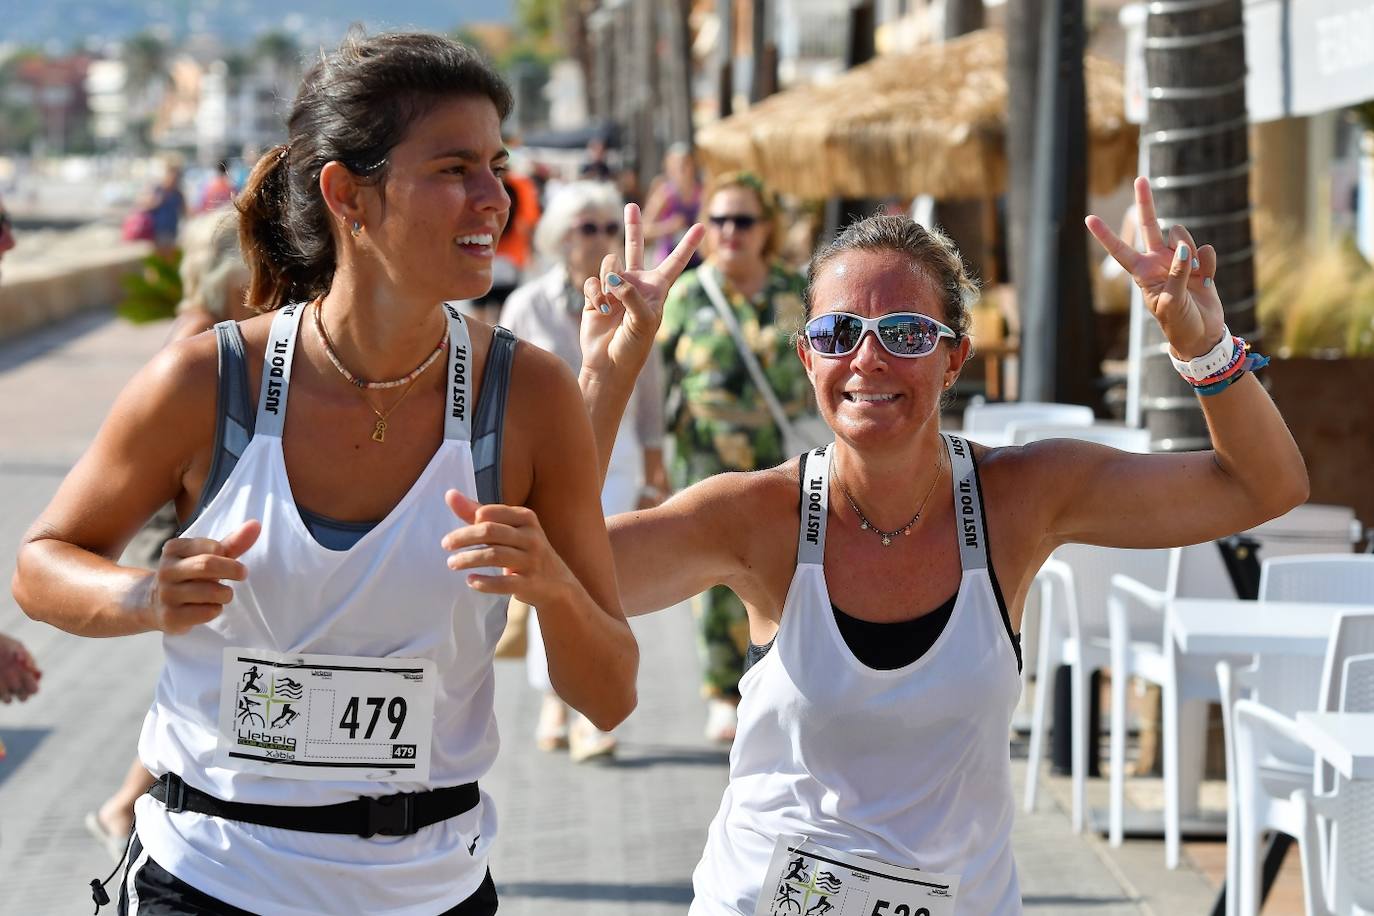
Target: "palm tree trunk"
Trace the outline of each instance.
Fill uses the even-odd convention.
[[[1149,171],[1162,230],[1181,222],[1199,245],[1211,243],[1219,253],[1216,281],[1232,332],[1253,341],[1258,335],[1250,213],[1248,121],[1245,92],[1246,68],[1242,0],[1166,0],[1151,4],[1146,24],[1146,68],[1150,102],[1142,139],[1147,145]],[[1141,408],[1145,426],[1151,431],[1155,451],[1206,449],[1211,443],[1197,398],[1172,368],[1163,336],[1155,322],[1146,320],[1142,351]]]

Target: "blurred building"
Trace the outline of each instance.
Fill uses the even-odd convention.
[[[91,145],[90,114],[85,86],[86,76],[92,60],[84,55],[52,57],[36,54],[26,54],[12,61],[2,90],[5,107],[11,110],[28,110],[35,118],[30,137],[14,140],[26,139],[35,153],[61,154],[71,151],[84,151]]]

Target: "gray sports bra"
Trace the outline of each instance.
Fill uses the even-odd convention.
[[[214,325],[218,347],[218,389],[215,446],[211,469],[195,510],[182,527],[189,527],[221,489],[254,434],[256,407],[251,401],[244,339],[236,322],[229,320]],[[494,331],[473,424],[472,445],[478,500],[486,504],[501,501],[501,453],[505,410],[516,338],[509,330],[498,326]],[[354,522],[335,520],[298,507],[301,517],[313,537],[326,549],[347,550],[376,525],[376,521]]]

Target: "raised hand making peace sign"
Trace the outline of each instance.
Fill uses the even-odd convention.
[[[1088,216],[1085,221],[1087,228],[1112,257],[1131,274],[1143,293],[1145,303],[1158,322],[1176,357],[1186,360],[1205,354],[1222,338],[1225,326],[1222,306],[1214,282],[1217,259],[1215,250],[1208,244],[1198,249],[1186,228],[1176,224],[1170,229],[1167,244],[1160,229],[1148,180],[1142,177],[1135,180],[1136,204],[1145,250],[1141,253],[1123,241],[1098,216]]]
[[[609,255],[603,260],[599,277],[588,278],[583,287],[585,303],[580,330],[583,368],[598,373],[637,375],[649,353],[662,318],[664,301],[668,290],[681,273],[704,235],[701,224],[692,225],[666,260],[650,271],[643,268],[644,242],[639,206],[632,203],[625,206],[625,255],[623,269],[617,255]]]

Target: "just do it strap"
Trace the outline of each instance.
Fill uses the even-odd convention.
[[[832,443],[815,449],[806,454],[801,490],[800,525],[798,539],[797,564],[823,565],[828,504],[830,457]]]
[[[472,347],[465,319],[454,304],[446,302],[443,306],[449,325],[449,351],[447,363],[447,387],[448,395],[445,402],[445,440],[471,441],[472,416],[475,411],[471,388]]]
[[[292,303],[277,309],[273,319],[264,359],[262,379],[255,429],[255,433],[280,438],[284,427],[288,391],[297,333],[301,317],[307,305],[302,303]]]
[[[965,439],[943,433],[951,463],[954,497],[956,533],[959,545],[963,570],[984,569],[988,567],[984,517],[977,477],[970,444]]]

